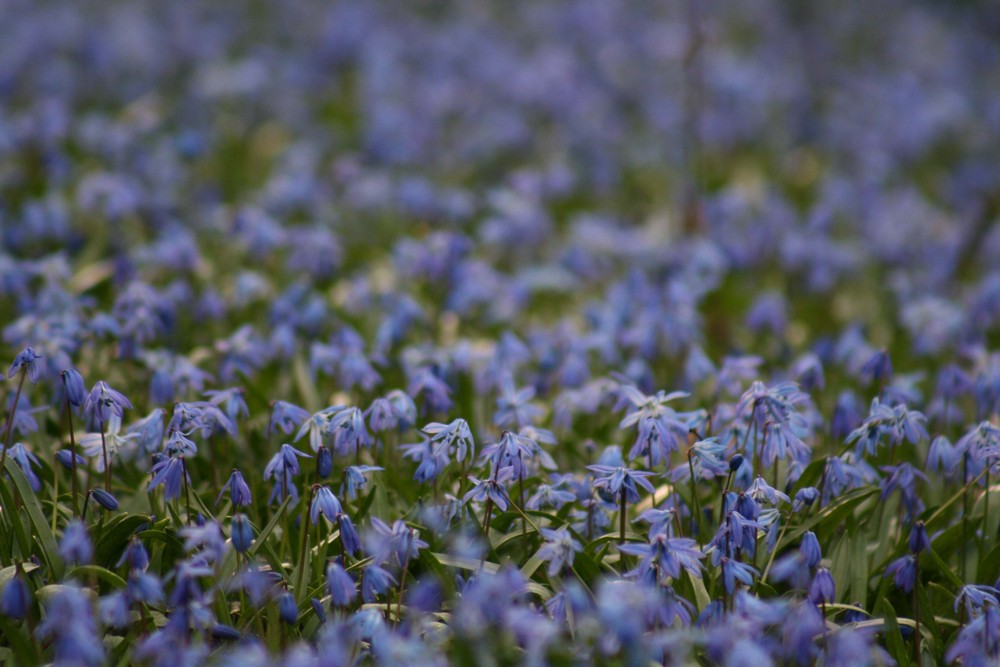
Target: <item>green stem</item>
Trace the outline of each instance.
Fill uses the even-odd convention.
[[[18,405],[24,382],[26,377],[27,368],[26,366],[21,369],[21,375],[15,397],[8,418],[4,440],[4,446],[2,454],[0,454],[0,471],[5,470],[5,464],[8,450],[11,445],[12,428],[13,420]]]
[[[79,515],[78,491],[77,468],[77,455],[75,438],[73,425],[71,405],[68,400],[65,403],[71,447],[71,489],[73,501],[74,514]]]

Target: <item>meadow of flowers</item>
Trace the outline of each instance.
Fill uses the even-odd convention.
[[[0,663],[15,665],[432,665],[1000,665],[1000,230],[1000,13],[993,2],[743,2],[554,0],[424,2],[0,0],[0,357],[5,375],[0,437]]]

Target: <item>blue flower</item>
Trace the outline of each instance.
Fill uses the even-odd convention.
[[[129,400],[122,394],[112,388],[103,381],[98,381],[87,396],[83,408],[85,414],[92,419],[96,420],[101,424],[106,424],[113,415],[123,419],[124,411],[133,407]]]
[[[728,594],[732,594],[735,588],[737,582],[742,584],[748,587],[752,586],[754,576],[757,576],[757,570],[749,565],[728,557],[721,557],[720,566],[722,571],[724,586]]]
[[[893,576],[894,582],[897,587],[908,593],[912,591],[916,582],[917,570],[917,561],[915,555],[906,555],[892,562],[886,569],[885,576]]]
[[[506,511],[509,505],[509,498],[503,484],[511,480],[514,473],[512,468],[504,468],[493,473],[487,480],[480,480],[470,475],[468,479],[474,484],[473,488],[465,494],[462,500],[465,504],[471,500],[482,502],[488,498],[502,511]]]
[[[547,571],[549,577],[554,577],[565,567],[572,567],[576,552],[582,551],[582,546],[574,539],[567,529],[563,528],[557,530],[542,528],[541,533],[546,541],[536,554],[538,558],[549,563]]]
[[[273,402],[271,414],[268,427],[268,436],[278,428],[287,435],[292,433],[296,428],[310,417],[309,413],[302,408],[290,403],[278,400]]]
[[[816,573],[809,588],[809,599],[815,604],[819,605],[834,602],[835,600],[835,584],[831,572],[826,568],[819,568]]]
[[[346,496],[351,500],[355,499],[359,490],[363,490],[367,484],[367,479],[365,475],[371,472],[381,471],[385,469],[379,466],[359,465],[361,466],[348,466],[344,471],[344,483],[341,487],[341,493],[343,494],[346,487]]]
[[[93,556],[93,547],[86,526],[80,521],[74,519],[66,525],[59,546],[60,557],[68,564],[79,565],[89,564]]]
[[[593,485],[595,489],[603,489],[613,496],[617,497],[623,494],[627,503],[636,503],[639,499],[638,487],[642,487],[651,493],[654,492],[654,487],[646,478],[656,474],[652,472],[632,470],[624,467],[614,467],[603,465],[591,465],[586,467],[593,472],[598,473],[594,480]]]
[[[164,485],[165,498],[168,502],[179,497],[186,472],[185,473],[183,457],[164,457],[151,467],[152,478],[146,490],[150,491],[160,485]]]
[[[249,549],[254,539],[254,535],[252,527],[246,516],[242,514],[237,514],[233,516],[231,523],[230,535],[234,549],[240,553],[246,553]]]
[[[233,468],[230,478],[219,495],[216,502],[218,504],[225,492],[229,492],[231,501],[234,507],[246,507],[250,505],[252,501],[250,488],[245,481],[239,469]]]
[[[10,618],[21,620],[26,617],[31,604],[31,595],[19,566],[15,574],[4,588],[0,600],[0,613]]]
[[[362,582],[361,586],[363,599],[367,604],[375,601],[377,595],[385,595],[396,582],[395,577],[384,569],[376,565],[371,565],[364,568],[362,572]]]
[[[31,347],[27,347],[17,354],[8,372],[7,377],[12,378],[22,369],[33,384],[40,380],[41,370],[36,362],[37,359],[42,358]]]
[[[326,582],[327,590],[331,598],[331,605],[343,608],[349,606],[358,595],[356,584],[349,574],[338,561],[331,561],[328,565],[326,571]]]
[[[342,512],[342,507],[339,501],[328,487],[318,485],[313,487],[313,497],[310,509],[310,520],[313,525],[317,525],[320,514],[324,516],[328,522],[334,522]]]
[[[82,376],[79,372],[71,368],[62,371],[61,373],[66,401],[76,407],[80,407],[85,402],[87,394]]]

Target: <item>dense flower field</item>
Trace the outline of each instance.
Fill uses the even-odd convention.
[[[1000,266],[1000,13],[993,2],[619,2],[595,0],[416,2],[0,1],[0,352],[6,373],[0,434],[0,661],[16,665],[780,665],[997,664],[1000,659]]]

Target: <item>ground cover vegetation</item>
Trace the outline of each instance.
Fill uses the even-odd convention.
[[[1000,231],[1000,15],[989,2],[507,2],[7,2],[0,3],[0,352],[6,372],[0,421],[0,659],[14,665],[781,665],[996,664],[1000,658],[1000,353]]]

